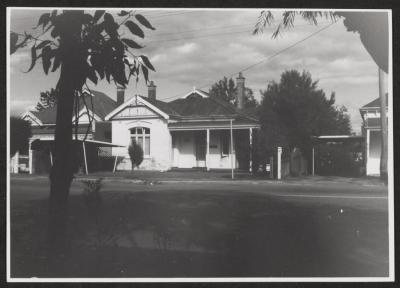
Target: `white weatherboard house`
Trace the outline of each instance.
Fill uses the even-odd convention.
[[[362,132],[365,138],[365,155],[366,175],[380,175],[380,167],[381,145],[381,122],[380,103],[380,99],[378,98],[360,108],[360,113],[363,119],[363,123]],[[386,104],[386,110],[387,108],[387,102]]]
[[[135,140],[143,149],[145,157],[139,169],[164,171],[174,168],[189,168],[222,169],[239,168],[239,163],[235,151],[235,147],[242,142],[250,147],[252,140],[253,129],[260,128],[257,120],[241,112],[244,94],[244,77],[240,74],[237,80],[237,99],[238,107],[212,97],[206,92],[196,89],[171,102],[165,102],[156,99],[156,86],[151,82],[148,88],[148,97],[136,95],[124,102],[124,89],[117,90],[117,103],[122,103],[106,116],[105,120],[111,122],[112,130],[112,143],[124,146],[112,148],[112,155],[123,157],[122,161],[118,163],[117,170],[131,170],[131,163],[128,153],[128,146]],[[251,161],[251,156],[247,159]]]

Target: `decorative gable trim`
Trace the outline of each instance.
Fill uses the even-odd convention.
[[[89,110],[89,115],[94,118],[94,120],[98,121],[102,121],[101,117],[100,117],[96,114],[92,112],[89,108],[87,109],[84,107],[79,111],[78,116],[78,122],[83,123],[90,123],[88,122],[80,122],[79,120],[81,116],[85,115]],[[72,119],[72,122],[75,122],[75,114]]]
[[[163,117],[165,119],[169,119],[169,115],[164,112],[158,108],[141,97],[142,96],[135,95],[135,96],[115,109],[111,112],[105,117],[105,120],[109,121],[122,111],[127,107],[133,104],[139,103],[143,105],[152,110]]]
[[[79,95],[80,97],[84,95],[85,94],[89,95],[93,97],[94,95],[94,94],[90,92],[87,88],[84,88],[82,91],[81,95]]]
[[[42,126],[43,124],[41,120],[32,113],[30,112],[32,111],[28,111],[26,112],[21,115],[21,119],[23,119],[29,121],[29,120],[25,118],[30,118],[31,120],[35,122],[34,125],[35,126]],[[33,124],[31,121],[30,122]]]
[[[204,98],[208,98],[210,96],[208,95],[203,92],[199,90],[198,90],[194,87],[192,91],[188,93],[181,97],[183,99],[184,99],[193,94],[193,93],[196,94],[197,94]]]

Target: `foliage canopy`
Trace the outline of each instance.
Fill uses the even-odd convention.
[[[223,100],[232,104],[236,106],[237,98],[236,100],[237,87],[233,79],[225,77],[223,79],[218,81],[219,82],[214,83],[209,91],[210,96]],[[249,88],[245,87],[245,95],[243,103],[244,108],[253,108],[257,106],[257,102],[253,95],[253,91]]]
[[[259,110],[259,114],[262,130],[262,136],[266,149],[271,149],[277,146],[287,147],[292,149],[296,147],[300,148],[304,151],[310,150],[312,137],[320,135],[351,134],[351,129],[349,116],[344,106],[338,107],[335,104],[335,93],[331,94],[330,98],[327,98],[324,91],[317,86],[318,82],[312,80],[310,73],[305,71],[301,73],[296,70],[291,70],[283,72],[279,83],[273,81],[269,83],[267,90],[262,91],[262,100]]]
[[[11,117],[10,120],[10,156],[13,156],[18,151],[21,153],[27,153],[29,146],[29,139],[31,136],[31,127],[30,122],[29,122],[18,117]]]

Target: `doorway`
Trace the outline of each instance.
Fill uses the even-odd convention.
[[[194,146],[195,144],[195,149],[196,161],[197,167],[206,167],[206,131],[195,131],[195,141]]]

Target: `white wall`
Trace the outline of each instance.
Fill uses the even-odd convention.
[[[366,174],[369,175],[379,175],[380,173],[380,165],[381,143],[381,134],[380,130],[374,130],[368,129],[367,138],[368,136],[368,147],[367,154],[368,152],[367,159]]]
[[[145,127],[150,128],[150,156],[145,156],[143,161],[139,168],[145,170],[159,170],[164,171],[170,169],[171,165],[172,156],[171,147],[171,136],[169,132],[166,120],[159,118],[155,119],[137,120],[130,119],[122,120],[112,120],[112,143],[125,146],[123,147],[114,147],[112,150],[112,156],[124,156],[124,161],[117,166],[117,170],[131,170],[131,164],[128,152],[128,148],[131,142],[130,133],[130,128],[137,127]]]
[[[175,161],[174,161],[178,168],[191,168],[196,167],[195,144],[194,135],[193,131],[181,131],[173,133],[173,137],[175,137],[175,141],[174,156]]]

